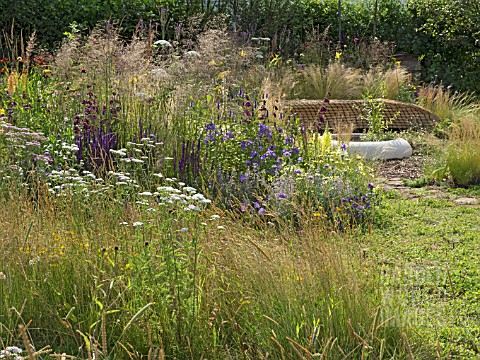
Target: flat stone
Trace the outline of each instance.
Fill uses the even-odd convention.
[[[402,187],[404,186],[404,182],[401,180],[392,179],[388,181],[387,184],[391,186],[398,187]]]
[[[478,199],[474,198],[464,197],[462,197],[457,199],[453,201],[459,205],[476,205],[479,203]]]

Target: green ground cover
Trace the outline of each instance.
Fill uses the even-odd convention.
[[[381,229],[375,230],[365,238],[366,263],[379,267],[384,285],[384,291],[394,294],[391,300],[398,313],[399,317],[429,342],[437,347],[436,352],[440,358],[478,358],[480,314],[478,305],[480,298],[479,286],[480,262],[478,249],[480,240],[479,218],[480,207],[456,206],[451,200],[433,199],[407,200],[396,194],[384,207],[386,221]],[[478,197],[478,191],[474,194]]]

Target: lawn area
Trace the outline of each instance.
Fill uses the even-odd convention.
[[[439,358],[478,358],[480,332],[480,254],[478,250],[480,245],[480,208],[476,206],[465,206],[457,205],[451,200],[431,198],[421,198],[427,194],[424,190],[419,195],[420,199],[408,200],[397,194],[391,194],[393,198],[386,203],[382,217],[385,221],[382,227],[365,236],[363,241],[367,270],[371,267],[378,270],[388,300],[398,313],[399,321],[404,321],[418,333],[420,337],[436,347],[436,352]]]

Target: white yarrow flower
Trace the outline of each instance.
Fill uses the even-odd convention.
[[[9,346],[5,348],[5,352],[6,351],[12,354],[19,354],[23,352],[23,350],[15,346]]]
[[[140,196],[151,196],[154,194],[150,193],[152,192],[147,191],[139,193]]]
[[[195,193],[197,190],[195,188],[186,186],[187,187],[183,187],[183,190],[190,193]]]
[[[200,201],[201,200],[205,199],[204,195],[202,194],[196,194],[192,196],[192,200]]]

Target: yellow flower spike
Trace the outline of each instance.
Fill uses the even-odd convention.
[[[27,75],[26,73],[22,73],[22,75],[20,77],[21,82],[23,87],[26,87],[27,79]]]
[[[247,55],[245,51],[244,52],[243,48],[240,54],[241,57],[245,57]]]
[[[7,85],[7,89],[10,94],[14,94],[15,91],[18,84],[18,74],[15,70],[13,73],[8,76]]]
[[[341,57],[342,53],[341,51],[337,51],[335,54],[335,57],[338,61]]]
[[[5,109],[1,108],[0,109],[0,115],[4,115],[5,113]]]
[[[315,217],[319,217],[322,215],[319,213],[313,213],[313,216]]]

